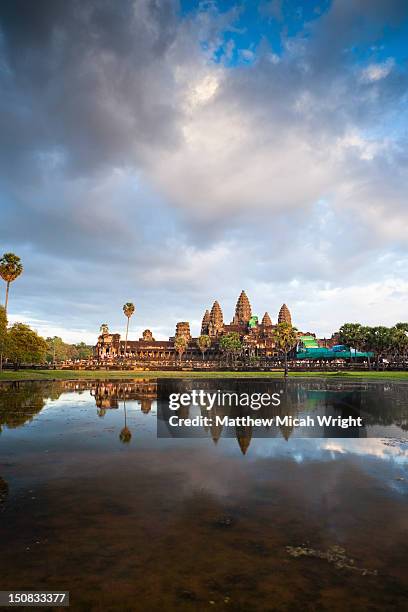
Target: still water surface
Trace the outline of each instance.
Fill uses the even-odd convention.
[[[0,384],[0,590],[23,589],[70,590],[72,610],[285,610],[407,610],[408,602],[408,386],[401,383],[370,383],[361,387],[369,401],[370,426],[378,437],[362,439],[323,438],[299,439],[286,430],[273,439],[240,436],[227,438],[220,432],[209,431],[204,439],[157,439],[155,382],[83,382]],[[296,392],[310,382],[290,382]]]

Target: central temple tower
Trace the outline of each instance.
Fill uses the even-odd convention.
[[[235,314],[233,319],[232,324],[239,325],[247,325],[252,315],[252,311],[250,303],[248,298],[244,290],[242,290],[237,302],[235,310]]]

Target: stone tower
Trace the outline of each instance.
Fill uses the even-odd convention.
[[[278,319],[278,323],[287,323],[291,325],[292,325],[292,321],[290,312],[286,304],[283,304],[279,312]]]
[[[176,325],[176,332],[175,336],[176,338],[182,336],[184,336],[189,342],[191,339],[190,327],[189,322],[178,322]]]
[[[242,290],[237,302],[236,306],[235,313],[232,323],[235,324],[242,324],[246,325],[249,321],[252,315],[251,305],[245,291]]]
[[[208,335],[213,336],[217,336],[222,332],[223,328],[223,316],[221,308],[218,302],[219,301],[215,301],[212,307],[210,314],[210,321],[208,327]]]
[[[272,327],[272,322],[270,316],[268,312],[265,312],[265,313],[262,319],[262,326],[265,327]]]
[[[148,341],[150,342],[155,341],[155,340],[151,331],[152,330],[146,329],[143,332],[142,336],[142,340],[144,341]]]
[[[208,309],[205,312],[205,313],[202,320],[201,331],[201,335],[208,335],[210,319],[210,313]]]

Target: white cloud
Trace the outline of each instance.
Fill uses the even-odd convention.
[[[403,87],[387,77],[395,67],[393,58],[359,69],[344,60],[353,30],[346,23],[336,39],[327,41],[327,19],[343,19],[340,3],[315,23],[311,36],[282,37],[282,54],[278,57],[266,46],[254,57],[244,49],[248,64],[231,67],[237,46],[222,35],[231,29],[231,15],[201,11],[198,16],[177,22],[175,17],[142,1],[139,21],[118,14],[118,31],[92,23],[99,36],[88,37],[89,24],[75,21],[57,55],[45,66],[42,59],[56,50],[46,48],[30,55],[14,82],[12,69],[6,79],[10,87],[0,104],[20,99],[33,110],[27,123],[15,115],[15,102],[3,115],[2,179],[4,183],[3,246],[25,255],[26,270],[11,303],[18,313],[36,312],[43,333],[54,334],[67,327],[66,339],[93,333],[104,319],[121,329],[121,303],[132,298],[139,304],[135,334],[148,326],[164,337],[172,332],[177,319],[197,321],[215,297],[222,300],[229,321],[238,292],[245,287],[258,314],[268,309],[274,320],[282,301],[288,302],[300,327],[328,335],[347,319],[390,324],[405,318],[407,225],[407,146],[401,130],[388,130],[404,100]],[[35,80],[36,70],[48,76],[48,88],[39,88]],[[89,44],[85,58],[79,62],[74,52]],[[218,50],[224,50],[225,65],[213,61]],[[208,50],[203,52],[201,42],[208,39]]]
[[[395,60],[392,58],[388,58],[387,60],[381,63],[372,63],[362,70],[361,75],[361,80],[364,82],[376,82],[387,77],[392,70],[395,64]]]

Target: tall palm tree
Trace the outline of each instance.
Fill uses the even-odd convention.
[[[135,307],[133,303],[129,302],[126,302],[123,307],[123,311],[127,319],[126,335],[125,342],[125,348],[124,352],[126,357],[127,350],[128,334],[130,317],[134,314],[135,310]]]
[[[175,338],[174,345],[175,351],[178,353],[180,362],[181,363],[182,356],[185,352],[188,346],[188,341],[186,337],[184,336],[178,336]]]
[[[211,339],[208,335],[202,334],[204,335],[200,335],[197,341],[197,345],[202,354],[202,358],[204,361],[204,353],[210,348],[211,344]]]
[[[284,373],[285,379],[288,375],[288,353],[296,346],[298,338],[298,333],[297,329],[290,324],[285,322],[278,324],[275,328],[273,334],[273,338],[277,349],[284,354],[284,358],[285,368]]]
[[[120,433],[119,438],[121,442],[125,443],[129,443],[131,439],[132,435],[131,431],[130,430],[127,426],[127,421],[126,404],[125,399],[123,403],[124,407],[124,418],[125,416],[124,426]]]
[[[17,279],[23,271],[23,266],[22,266],[20,258],[16,255],[12,253],[5,253],[0,260],[0,276],[6,283],[5,310],[7,314],[8,299],[10,283]]]

